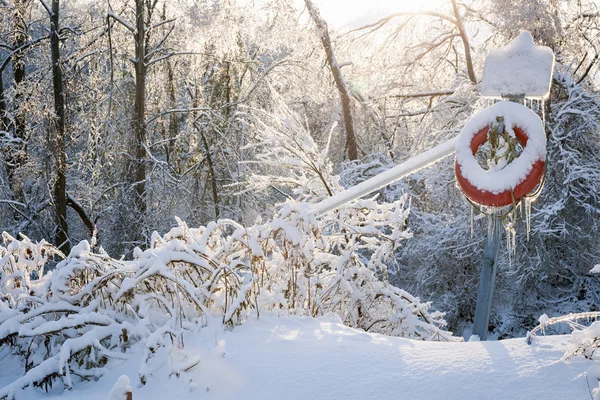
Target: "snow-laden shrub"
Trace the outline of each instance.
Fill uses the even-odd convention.
[[[545,330],[555,325],[567,324],[572,330],[569,347],[563,356],[563,360],[567,360],[575,356],[582,356],[587,359],[592,360],[598,360],[598,353],[600,350],[600,320],[600,312],[585,312],[550,318],[544,313],[539,319],[539,325],[527,333],[527,344],[533,344],[537,332],[545,333]],[[592,400],[600,400],[600,365],[596,363],[590,367],[584,373]],[[589,325],[590,320],[595,320],[589,326],[585,325],[586,321]]]
[[[600,348],[600,321],[595,321],[589,327],[574,330],[571,336],[571,348],[568,353],[568,357],[577,355],[581,355],[588,359],[598,359],[597,354]]]
[[[568,325],[572,331],[571,336],[571,345],[563,357],[565,360],[577,355],[581,355],[589,359],[593,359],[596,352],[600,347],[600,321],[597,320],[600,318],[600,312],[586,312],[582,313],[576,313],[550,318],[545,314],[540,317],[538,325],[527,333],[526,339],[529,344],[533,343],[538,332],[545,334],[547,330],[552,329],[555,334],[561,330],[556,330],[556,326]],[[591,320],[595,320],[588,326],[586,322],[589,324]]]
[[[249,144],[246,148],[251,156],[249,178],[244,184],[242,192],[263,193],[265,197],[274,192],[270,199],[282,197],[310,203],[322,201],[364,180],[369,175],[390,168],[379,159],[371,158],[360,165],[350,162],[338,176],[334,172],[332,159],[339,150],[333,148],[338,127],[335,123],[327,134],[311,132],[307,121],[288,107],[278,94],[272,90],[272,111],[253,110],[252,114],[245,115],[248,127]],[[323,218],[324,234],[328,236],[333,254],[355,254],[356,261],[364,264],[387,283],[389,266],[396,264],[395,255],[403,239],[412,236],[407,227],[408,207],[403,212],[403,216],[390,218],[395,212],[390,211],[404,207],[407,201],[402,185],[392,185],[390,190],[381,190],[368,199],[359,200],[336,211],[330,211]],[[318,143],[314,136],[324,138],[324,142]]]
[[[409,233],[404,227],[408,210],[404,198],[392,203],[379,204],[371,200],[363,200],[317,219],[311,205],[289,201],[271,222],[244,227],[230,220],[220,220],[203,227],[192,229],[178,219],[178,226],[163,236],[154,233],[149,249],[136,251],[133,261],[116,260],[101,251],[95,253],[85,241],[74,247],[71,253],[50,272],[34,276],[31,269],[42,270],[54,248],[48,244],[36,245],[26,239],[20,240],[4,235],[5,246],[0,246],[3,285],[0,319],[0,343],[9,345],[13,353],[21,356],[25,365],[24,377],[0,390],[0,398],[14,396],[16,392],[31,384],[46,387],[59,380],[68,388],[72,387],[74,377],[89,379],[102,375],[110,359],[126,357],[124,351],[140,339],[146,350],[145,362],[140,369],[140,382],[144,384],[152,372],[146,363],[170,342],[182,346],[182,331],[204,325],[209,316],[219,316],[226,326],[233,327],[250,317],[268,313],[318,316],[336,314],[348,325],[373,332],[429,340],[448,340],[452,336],[439,328],[445,324],[440,313],[428,313],[429,305],[378,278],[387,263],[386,258]]]
[[[45,241],[35,243],[25,236],[20,241],[15,239],[7,233],[5,231],[2,235],[4,243],[9,243],[4,247],[0,247],[0,265],[2,268],[2,274],[0,277],[0,285],[4,300],[8,302],[14,307],[14,301],[19,298],[21,294],[27,294],[32,290],[31,283],[32,278],[41,277],[44,273],[44,269],[49,258],[55,255],[61,255],[64,259],[64,255],[53,246]]]

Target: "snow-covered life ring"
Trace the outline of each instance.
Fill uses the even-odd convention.
[[[488,108],[483,110],[470,119],[461,132],[456,145],[455,175],[460,188],[467,197],[474,202],[481,205],[498,207],[512,204],[532,192],[542,179],[545,167],[546,151],[546,138],[542,122],[538,115],[527,107],[517,103],[506,101],[501,101]],[[504,117],[505,130],[522,144],[523,150],[519,156],[501,169],[495,170],[484,170],[478,163],[475,156],[479,147],[488,140],[488,132],[492,123],[496,121],[496,117]]]

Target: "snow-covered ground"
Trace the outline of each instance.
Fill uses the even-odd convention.
[[[60,398],[66,400],[106,400],[121,375],[129,375],[134,400],[243,399],[476,399],[586,399],[590,397],[583,372],[592,364],[580,358],[565,362],[560,359],[569,346],[569,336],[538,337],[531,346],[523,338],[500,341],[446,343],[417,341],[372,334],[346,327],[334,318],[284,317],[262,317],[259,321],[252,319],[231,331],[211,328],[212,324],[186,337],[184,349],[159,352],[149,365],[155,371],[145,386],[138,387],[138,371],[144,352],[134,349],[129,359],[114,368],[97,382],[80,383],[70,392],[55,391],[47,394],[29,388],[16,399],[35,400]],[[2,353],[0,387],[19,376],[20,368],[13,364],[10,357]],[[175,367],[183,368],[190,365],[189,371],[169,377],[169,372]]]

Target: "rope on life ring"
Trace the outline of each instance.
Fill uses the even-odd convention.
[[[534,112],[519,104],[507,102],[500,102],[476,115],[465,127],[461,133],[461,137],[457,146],[457,156],[455,162],[455,174],[459,186],[468,199],[477,204],[484,206],[502,207],[514,204],[534,190],[543,179],[545,172],[545,150],[546,140],[541,121]],[[477,163],[475,157],[477,151],[488,139],[488,133],[494,120],[499,116],[504,116],[508,121],[506,128],[514,132],[514,136],[524,148],[523,153],[515,161],[520,160],[514,167],[521,169],[516,171],[512,166],[510,171],[485,171]],[[532,136],[535,143],[530,146],[526,156],[523,155]],[[471,170],[470,177],[463,170],[467,164]],[[488,124],[474,132],[473,126],[479,128],[483,122]],[[494,180],[502,181],[498,185]],[[529,133],[524,127],[528,127]],[[529,170],[526,174],[522,172]]]

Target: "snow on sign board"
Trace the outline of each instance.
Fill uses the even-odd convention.
[[[525,31],[506,46],[498,49],[491,50],[486,58],[481,89],[481,95],[492,97],[514,97],[545,98],[549,92],[554,63],[554,54],[549,47],[535,45],[532,36],[529,32]]]

